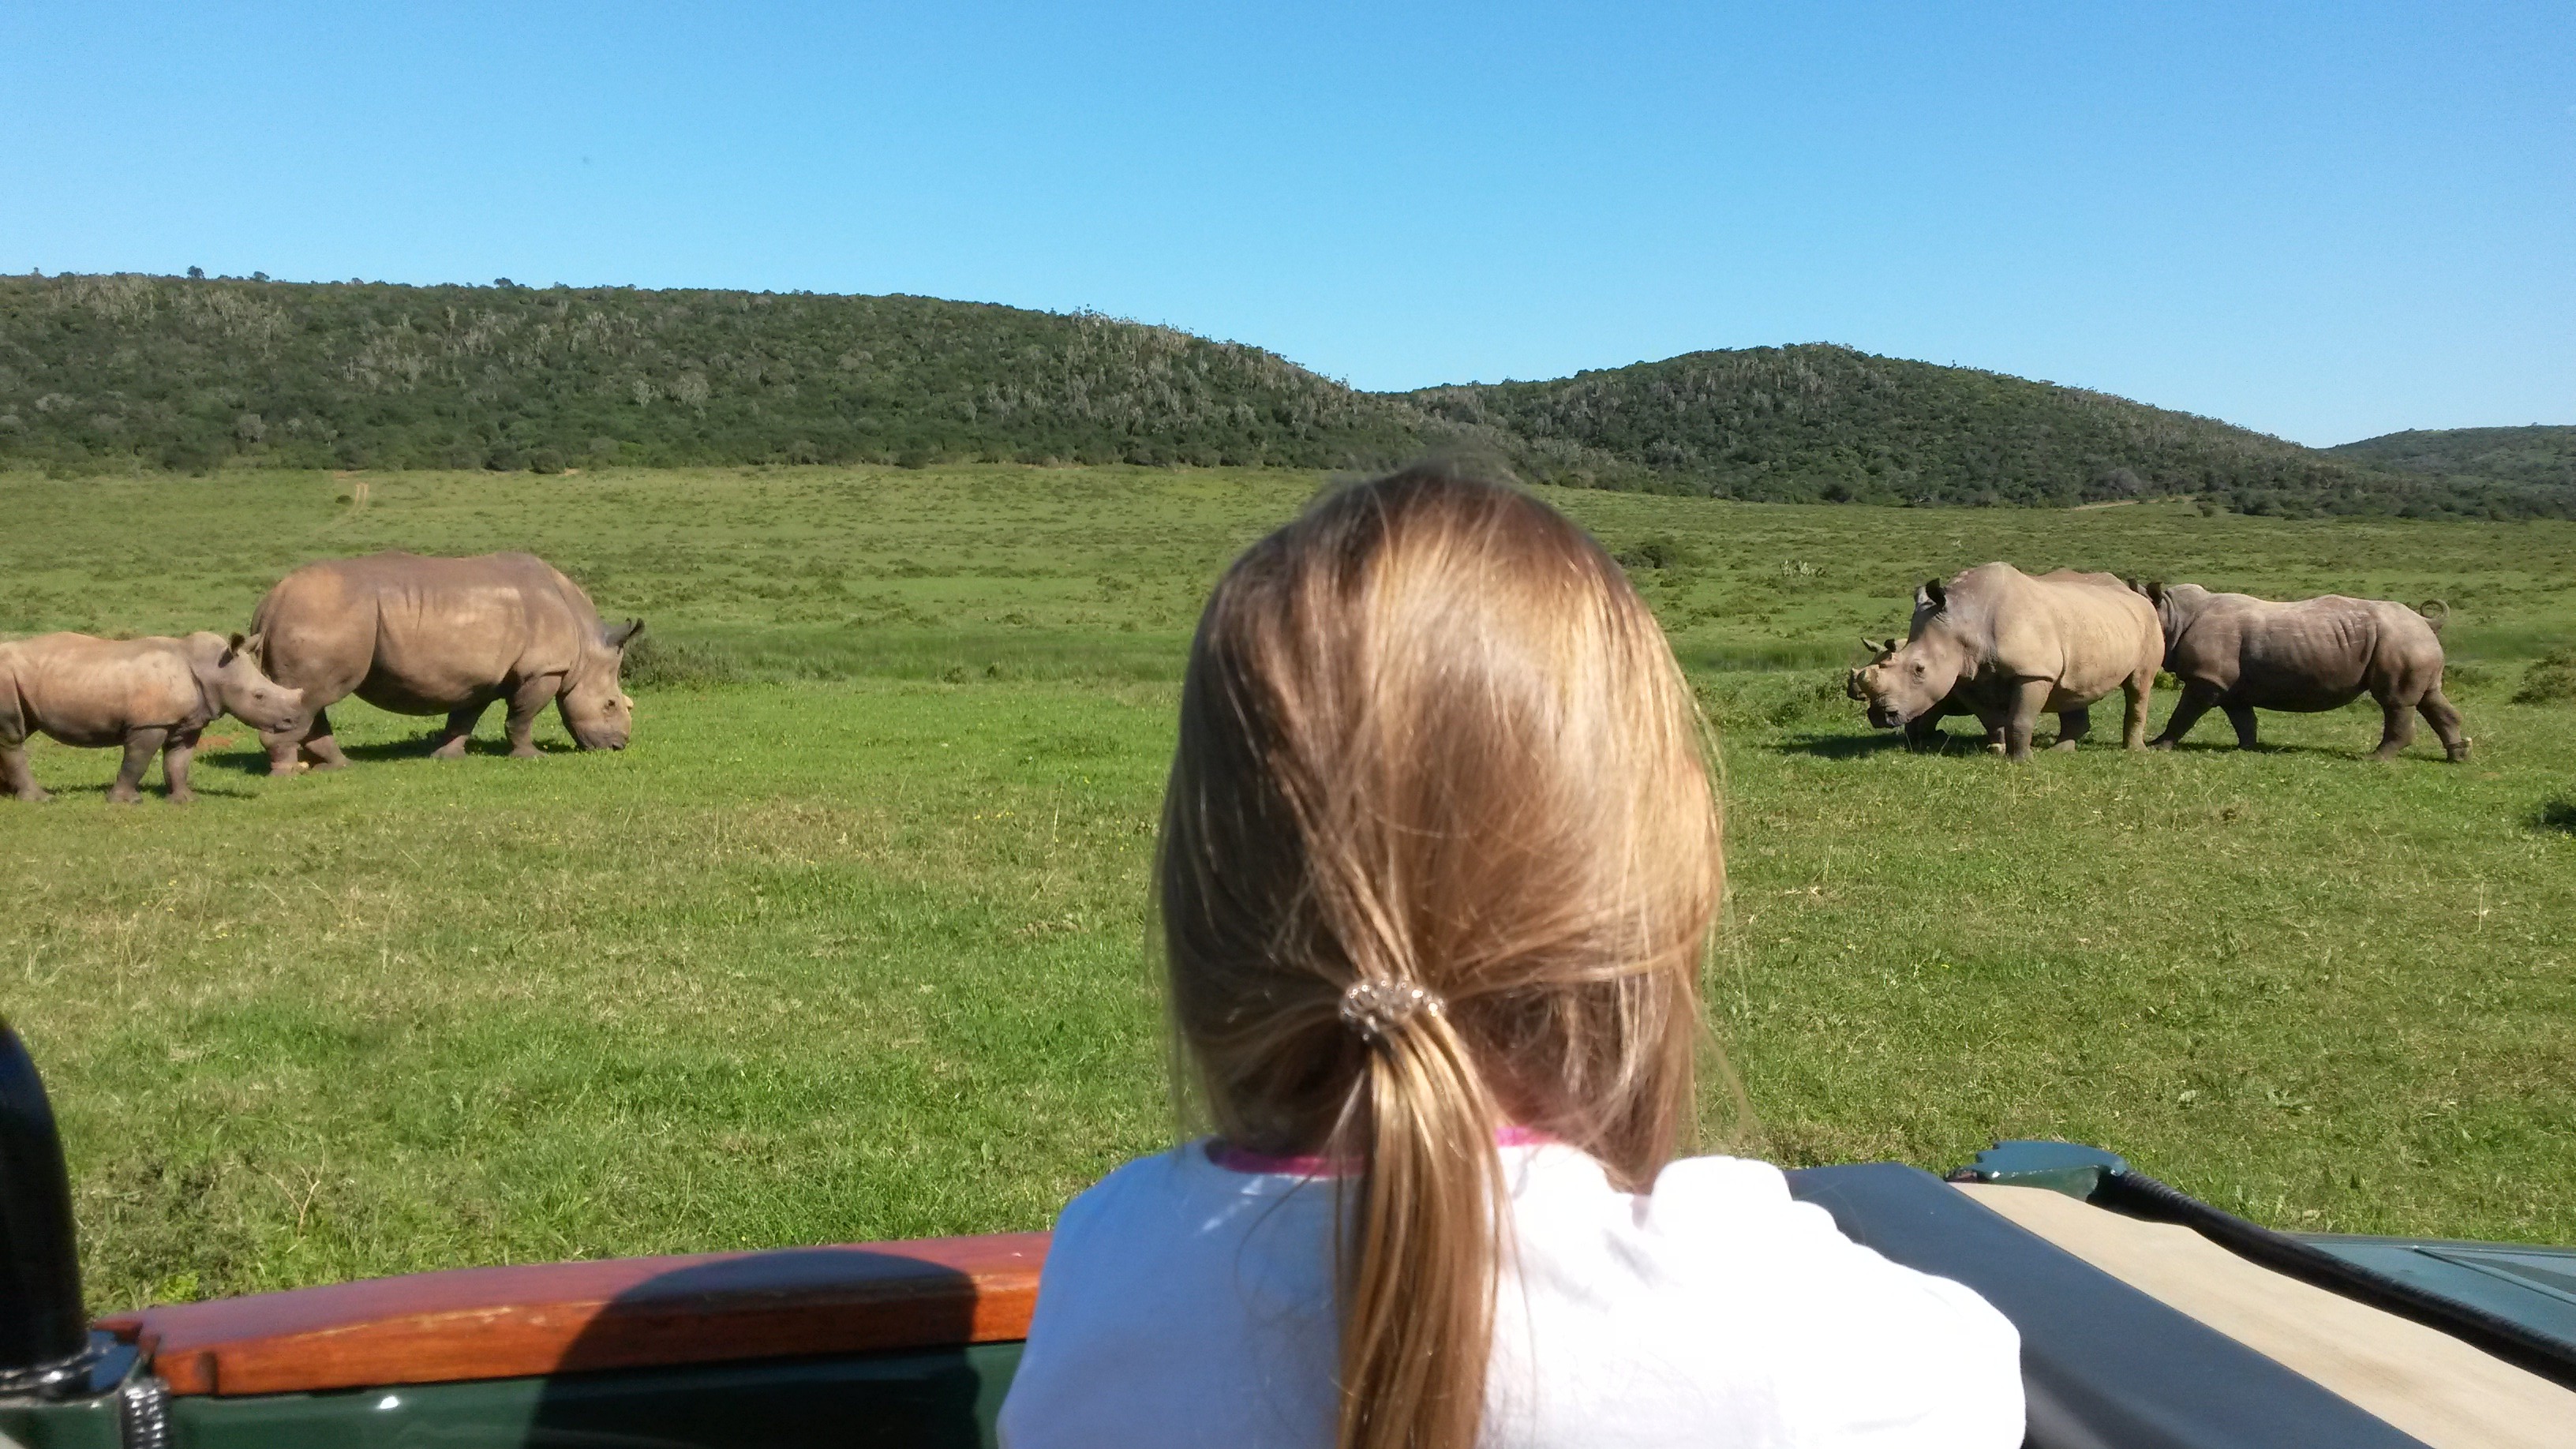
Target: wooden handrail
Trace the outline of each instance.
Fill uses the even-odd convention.
[[[154,1308],[101,1320],[99,1326],[141,1346],[173,1394],[228,1396],[490,1379],[752,1359],[933,1348],[1022,1339],[1030,1320],[1049,1235],[1032,1233],[744,1252],[450,1270]]]

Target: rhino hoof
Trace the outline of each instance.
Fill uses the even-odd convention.
[[[2474,741],[2470,739],[2463,739],[2458,745],[2446,751],[2449,761],[2456,763],[2466,762],[2469,758]]]

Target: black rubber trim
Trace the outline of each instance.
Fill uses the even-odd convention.
[[[2020,1227],[1926,1172],[1895,1163],[1803,1169],[1789,1173],[1792,1195],[1828,1210],[1844,1233],[1899,1263],[1962,1283],[1984,1296],[2020,1330],[2030,1449],[2427,1449],[2422,1443],[2295,1372],[2138,1291]]]
[[[2133,1172],[2105,1173],[2087,1201],[2124,1215],[2185,1226],[2241,1257],[2304,1282],[2437,1329],[2561,1386],[2576,1389],[2576,1347],[2503,1317],[2405,1283],[2199,1201],[2155,1179]]]

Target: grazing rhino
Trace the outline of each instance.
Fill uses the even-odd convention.
[[[1909,750],[1939,749],[1941,720],[1952,715],[1976,717],[1979,711],[1961,694],[1962,684],[1926,711],[1904,722],[1904,732]],[[1846,696],[1859,702],[1869,698],[1861,680],[1868,667],[1885,664],[1902,646],[1892,636],[1882,641],[1862,636],[1861,642],[1871,655],[1870,664],[1847,672]],[[1920,637],[1926,623],[1939,615],[1934,600],[1941,590],[1936,581],[1918,592],[1907,638]],[[2123,587],[2123,581],[2113,574],[2060,569],[2037,577],[2042,583],[2081,582],[2103,587]],[[1999,724],[1987,728],[1986,746],[2000,751],[2007,746],[2003,729]]]
[[[2243,749],[2257,745],[2256,709],[2318,713],[2340,708],[2367,692],[2381,706],[2385,724],[2374,759],[2391,760],[2412,741],[2417,711],[2434,728],[2452,762],[2467,760],[2472,741],[2461,732],[2461,716],[2441,692],[2446,659],[2438,635],[2448,615],[2447,605],[2427,604],[2425,612],[2392,602],[2329,595],[2295,602],[2274,602],[2239,593],[2215,593],[2197,585],[2150,583],[2134,587],[2151,602],[2165,638],[2166,666],[2182,684],[2182,696],[2153,747],[2172,749],[2213,705],[2225,711]]]
[[[459,758],[479,718],[495,700],[507,701],[507,735],[514,757],[533,757],[533,721],[548,701],[556,702],[564,725],[582,749],[623,749],[630,739],[633,702],[619,683],[624,649],[643,627],[642,620],[605,628],[584,590],[542,560],[520,552],[458,559],[391,553],[322,562],[300,568],[272,588],[255,609],[254,626],[266,636],[265,664],[279,680],[303,690],[310,716],[264,734],[273,774],[293,773],[301,750],[318,769],[346,765],[327,716],[327,706],[352,694],[393,713],[448,716],[433,755]]]
[[[157,636],[116,642],[68,632],[0,644],[0,787],[21,801],[49,799],[32,777],[24,747],[29,734],[42,733],[70,746],[124,748],[122,767],[106,798],[120,803],[138,800],[140,781],[154,754],[161,751],[167,796],[175,803],[191,800],[188,767],[204,726],[226,712],[263,731],[297,722],[306,712],[301,693],[277,683],[261,670],[259,638],[199,632],[182,639]]]
[[[2058,749],[2071,749],[2090,729],[2089,705],[2118,688],[2128,696],[2123,742],[2129,748],[2143,748],[2149,697],[2164,645],[2153,609],[2113,575],[2060,570],[2035,578],[2000,562],[1965,571],[1950,582],[1928,581],[1917,594],[1913,638],[1859,672],[1851,684],[1869,704],[1869,721],[1880,728],[1903,727],[1939,708],[1976,714],[1987,730],[1989,742],[2016,760],[2028,760],[2037,716],[2044,711],[2059,715]]]

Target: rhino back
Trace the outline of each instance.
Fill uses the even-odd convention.
[[[203,694],[179,640],[153,637],[118,642],[67,633],[42,636],[8,646],[21,727],[79,747],[118,745],[132,730],[201,724],[207,715]]]
[[[2153,608],[2110,574],[2088,575],[2065,571],[2037,578],[2010,571],[1975,582],[1987,637],[1985,649],[1995,672],[2017,678],[2053,680],[2068,697],[2092,700],[2108,693],[2143,670],[2152,671],[2162,656],[2162,635]]]
[[[2379,654],[2383,629],[2374,604],[2339,595],[2285,603],[2252,601],[2255,607],[2239,610],[2237,646],[2238,674],[2229,691],[2229,702],[2285,711],[2315,711],[2341,707],[2369,686],[2374,658]]]
[[[595,632],[595,615],[558,571],[531,555],[516,553],[454,559],[393,553],[311,564],[278,584],[254,620],[268,635],[269,674],[280,683],[337,697],[351,692],[401,712],[436,713],[487,699],[515,681],[570,670],[579,658],[585,614]]]

